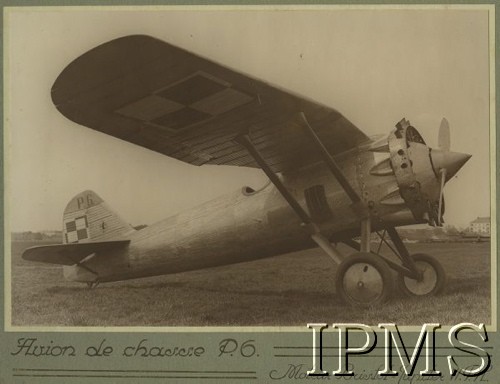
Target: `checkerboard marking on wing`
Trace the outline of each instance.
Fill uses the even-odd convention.
[[[205,122],[217,116],[253,101],[253,97],[236,88],[230,83],[206,72],[199,70],[140,99],[123,106],[115,112],[123,116],[133,118],[162,129],[167,129],[175,133],[199,123]]]
[[[65,221],[66,241],[68,243],[76,243],[84,239],[88,239],[88,225],[87,216],[82,216],[66,222]]]

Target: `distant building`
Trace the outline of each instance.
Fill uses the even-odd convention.
[[[476,219],[471,222],[467,228],[467,232],[471,233],[469,234],[474,234],[484,236],[490,236],[490,217],[477,217]]]
[[[30,231],[20,232],[12,232],[11,237],[12,241],[38,241],[47,240],[56,241],[60,242],[62,238],[62,232],[59,230],[54,230],[52,231],[46,231],[34,232]]]

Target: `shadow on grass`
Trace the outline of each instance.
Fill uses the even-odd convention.
[[[216,288],[198,287],[189,286],[184,292],[193,292],[212,293],[226,295],[276,297],[290,299],[305,299],[313,301],[336,302],[340,303],[336,294],[317,290],[305,292],[298,289],[278,290],[258,290],[254,289],[238,290],[228,290],[227,287]],[[162,290],[167,290],[171,288],[177,289],[185,287],[188,283],[167,283],[165,284],[155,284],[147,286],[125,286],[115,287],[110,286],[104,287],[100,286],[92,289],[85,287],[50,287],[46,289],[46,293],[63,295],[74,294],[89,294],[104,295],[111,292],[118,293],[124,289],[131,289],[139,291],[145,291],[149,290],[158,292]]]

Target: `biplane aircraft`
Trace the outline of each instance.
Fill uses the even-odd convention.
[[[407,294],[422,296],[438,294],[445,286],[445,273],[438,261],[428,254],[409,254],[395,227],[420,223],[441,227],[445,208],[443,188],[471,156],[450,151],[449,123],[443,118],[439,132],[439,148],[429,148],[416,128],[406,119],[399,121],[388,135],[368,137],[336,110],[248,76],[149,36],[135,35],[116,39],[95,48],[72,61],[58,77],[52,88],[52,101],[64,116],[79,124],[196,166],[207,164],[260,168],[270,181],[258,190],[246,187],[137,231],[111,210],[95,192],[85,190],[70,201],[63,214],[63,244],[28,248],[23,255],[23,259],[63,265],[65,279],[86,283],[90,288],[100,283],[187,271],[258,259],[318,246],[338,264],[336,279],[337,294],[349,303],[362,306],[378,304],[389,298],[396,281]],[[377,232],[398,257],[388,259],[371,249],[371,232]],[[338,248],[339,241],[353,248],[353,254],[345,255]]]

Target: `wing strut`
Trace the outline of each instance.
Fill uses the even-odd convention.
[[[344,259],[343,254],[338,251],[328,240],[328,239],[321,234],[319,229],[307,213],[288,190],[276,174],[271,169],[257,149],[251,141],[248,135],[243,135],[236,138],[237,142],[247,149],[247,150],[288,203],[302,221],[302,225],[306,227],[310,230],[312,240],[322,249],[338,264]]]
[[[370,252],[371,221],[369,215],[358,194],[353,188],[339,166],[329,152],[310,125],[304,113],[300,111],[299,116],[299,124],[309,136],[318,150],[324,161],[333,175],[344,190],[353,203],[352,207],[361,220],[361,252]]]
[[[237,142],[246,148],[249,153],[254,159],[285,199],[305,225],[309,225],[313,222],[307,213],[283,184],[277,175],[273,172],[252,142],[251,141],[248,135],[243,135],[236,138]]]
[[[304,113],[300,111],[299,116],[302,124],[300,124],[304,129],[304,130],[310,137],[319,151],[324,161],[332,173],[344,190],[354,204],[359,204],[361,201],[361,199],[357,193],[352,187],[340,168],[330,154],[308,122]]]
[[[414,276],[417,276],[417,279],[420,280],[422,276],[422,274],[417,267],[413,259],[410,255],[407,248],[403,242],[397,231],[394,227],[388,227],[387,231],[393,243],[396,248],[404,266],[406,266]]]

